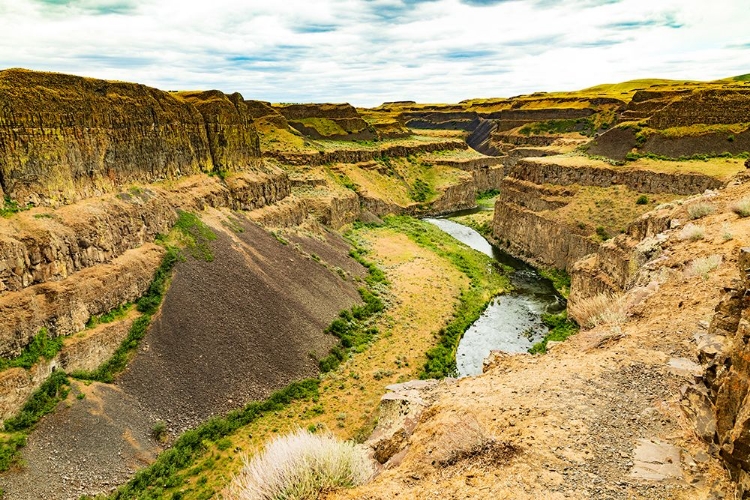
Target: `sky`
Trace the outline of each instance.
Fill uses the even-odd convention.
[[[750,73],[750,2],[743,0],[209,0],[0,0],[0,68],[20,67],[142,83],[165,90],[210,89],[242,93],[245,98],[279,102],[348,102],[360,106],[375,106],[385,101],[452,102],[479,97],[507,97],[524,93],[570,90],[640,78],[709,80]]]

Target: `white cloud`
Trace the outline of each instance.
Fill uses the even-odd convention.
[[[282,2],[223,0],[200,2],[175,0],[0,0],[0,67],[24,67],[139,82],[165,89],[208,88],[242,92],[246,98],[280,101],[349,101],[361,105],[374,105],[386,100],[411,99],[426,102],[452,102],[471,97],[512,95],[540,90],[564,90],[636,78],[714,79],[750,71],[750,37],[746,30],[750,15],[744,0],[660,0],[585,0],[554,2],[547,0],[466,1],[454,0],[286,0]]]

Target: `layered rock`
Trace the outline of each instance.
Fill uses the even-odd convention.
[[[60,74],[40,73],[23,70],[7,70],[0,73],[0,183],[5,194],[21,204],[59,204],[95,195],[134,182],[149,182],[212,170],[213,165],[203,117],[195,107],[165,92],[138,84],[105,81]]]
[[[709,436],[709,440],[715,439],[720,448],[720,453],[738,487],[738,498],[750,498],[750,370],[748,342],[750,338],[750,248],[742,248],[738,262],[740,278],[735,285],[725,291],[725,296],[716,309],[716,313],[709,327],[708,335],[726,337],[728,348],[717,353],[715,359],[710,360],[705,378],[709,383],[709,396],[714,406],[716,419],[716,434]]]
[[[372,140],[378,136],[375,132],[359,114],[355,108],[348,104],[294,104],[282,106],[276,108],[287,120],[290,125],[305,135],[314,139],[345,140]]]

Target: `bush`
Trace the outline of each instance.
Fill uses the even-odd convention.
[[[750,216],[750,198],[746,198],[739,200],[730,206],[732,211],[741,217],[746,217]]]
[[[644,205],[648,204],[648,197],[645,195],[641,195],[637,198],[636,203],[638,205]]]
[[[250,460],[223,493],[224,499],[261,500],[270,500],[279,499],[294,500],[317,499],[321,493],[344,487],[351,487],[365,483],[372,477],[374,471],[365,450],[350,442],[341,442],[331,435],[313,434],[305,430],[299,430],[291,434],[277,438],[267,445],[263,452]]]
[[[598,226],[595,231],[596,231],[597,236],[603,241],[605,241],[611,238],[609,234],[603,226]]]
[[[704,258],[698,258],[692,261],[685,271],[686,278],[687,277],[701,276],[705,281],[710,273],[710,272],[718,268],[722,261],[722,257],[719,255],[712,255]]]
[[[692,204],[687,207],[687,211],[690,218],[694,220],[713,214],[716,210],[714,206],[710,204],[701,202]]]
[[[602,324],[610,326],[618,326],[626,321],[626,317],[623,303],[621,297],[610,293],[604,293],[579,301],[575,308],[577,319],[582,328],[593,328]]]
[[[684,227],[679,234],[678,238],[683,241],[686,240],[696,241],[704,238],[704,231],[703,227],[689,223],[684,226]]]

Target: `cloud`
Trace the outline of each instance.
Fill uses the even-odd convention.
[[[46,13],[60,14],[63,11],[78,11],[92,15],[131,14],[135,12],[138,6],[136,1],[130,0],[36,0],[45,10]]]
[[[712,4],[697,0],[457,0],[288,0],[279,3],[260,0],[212,0],[206,3],[181,0],[0,0],[0,66],[67,72],[108,79],[135,81],[165,89],[198,88],[240,92],[247,98],[291,102],[314,101],[352,101],[358,105],[371,105],[387,100],[410,99],[427,102],[453,102],[474,97],[498,97],[544,90],[569,90],[637,78],[715,79],[747,72],[750,61],[746,31],[747,10],[745,0],[718,0]]]

